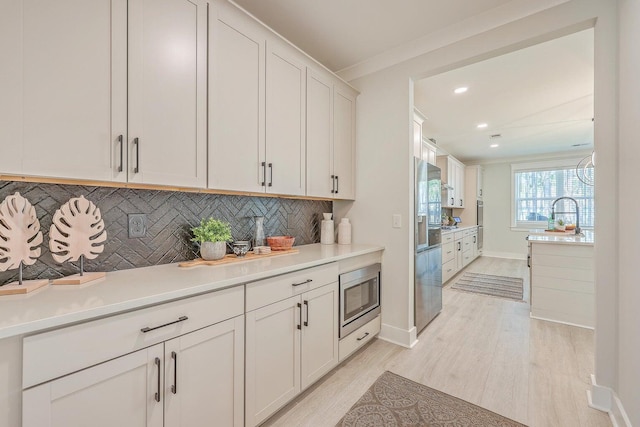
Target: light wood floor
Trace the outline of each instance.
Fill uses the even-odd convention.
[[[593,371],[593,331],[529,318],[529,304],[450,290],[455,277],[446,284],[443,293],[443,310],[419,336],[419,343],[411,350],[376,339],[345,362],[267,421],[267,426],[334,426],[383,371],[387,370],[483,407],[533,427],[611,426],[608,415],[588,407],[586,391],[589,387],[589,376]],[[529,295],[528,271],[525,261],[481,257],[467,267],[468,271],[525,278],[525,298]]]

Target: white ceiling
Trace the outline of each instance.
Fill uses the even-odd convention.
[[[593,83],[594,79],[593,30],[587,30],[421,80],[415,84],[414,104],[428,118],[423,126],[425,136],[436,139],[438,145],[462,161],[477,162],[516,157],[585,150],[593,146]],[[452,91],[459,86],[469,86],[468,92],[456,96]],[[488,123],[487,129],[476,129],[478,123]],[[499,143],[499,148],[490,148],[491,143]],[[501,138],[490,138],[495,134],[501,134]]]
[[[235,2],[333,71],[337,71],[353,65],[426,35],[513,2],[512,0],[332,0],[234,0]]]

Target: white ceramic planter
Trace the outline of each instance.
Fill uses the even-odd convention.
[[[202,242],[200,247],[200,251],[201,255],[204,260],[216,260],[221,259],[225,256],[226,252],[226,242]]]

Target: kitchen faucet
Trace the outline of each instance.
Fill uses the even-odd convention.
[[[571,214],[575,213],[576,217],[576,223],[575,234],[577,235],[581,233],[579,218],[579,207],[578,203],[574,198],[570,197],[560,197],[556,199],[555,199],[552,204],[552,212],[551,217],[554,221],[555,219],[555,204],[559,201],[563,199],[567,199],[573,201],[575,205],[575,212],[558,212],[556,213],[563,214]]]

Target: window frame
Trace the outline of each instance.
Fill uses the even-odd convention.
[[[511,229],[516,230],[547,229],[547,221],[516,221],[516,189],[515,174],[521,172],[530,172],[547,171],[565,169],[575,169],[577,164],[581,161],[583,157],[569,158],[541,161],[522,163],[511,163],[511,173],[510,177],[511,181],[511,193],[510,197],[511,201]],[[593,227],[580,227],[584,229],[590,229]]]

